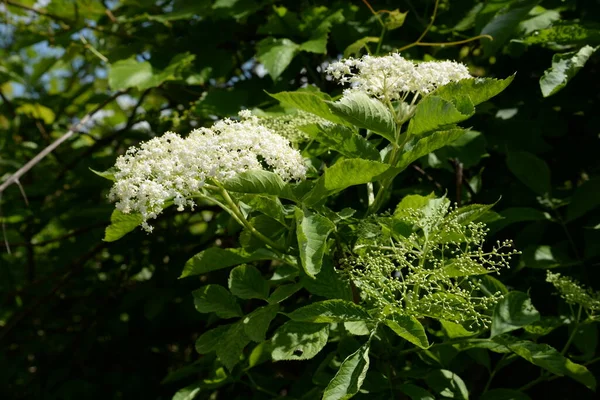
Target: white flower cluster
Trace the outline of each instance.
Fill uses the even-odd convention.
[[[374,97],[391,101],[398,100],[405,100],[409,93],[423,96],[448,83],[472,78],[464,64],[451,61],[438,61],[415,63],[404,58],[397,53],[393,53],[387,56],[377,57],[366,55],[359,59],[349,58],[330,64],[325,71],[342,84],[348,83],[352,85],[351,91],[362,91]]]
[[[186,139],[175,133],[169,132],[127,150],[126,154],[118,158],[115,165],[115,182],[109,194],[110,201],[116,201],[116,208],[125,214],[133,212],[141,214],[144,221],[142,227],[148,231],[152,230],[147,221],[157,216],[171,200],[182,212],[185,206],[195,207],[192,199],[204,185],[207,179],[224,180],[230,178],[243,171],[267,169],[276,173],[286,180],[296,180],[305,178],[306,167],[299,152],[292,148],[288,140],[260,125],[257,118],[252,116],[248,110],[240,112],[241,121],[226,119],[218,122],[211,128],[202,128],[192,131]]]

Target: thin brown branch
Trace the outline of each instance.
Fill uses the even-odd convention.
[[[430,182],[434,184],[438,190],[443,191],[443,189],[442,185],[438,182],[430,175],[428,173],[418,166],[412,163],[411,167],[419,173],[427,178]]]
[[[83,117],[76,125],[67,131],[64,135],[48,146],[0,185],[0,193],[3,193],[5,189],[13,183],[17,183],[20,178],[60,145],[72,136],[74,135],[75,131],[88,122],[93,115],[94,115],[108,104],[127,91],[120,91],[109,97],[109,98]]]
[[[140,96],[137,103],[133,108],[124,127],[118,130],[113,133],[98,140],[91,146],[86,149],[81,155],[81,156],[75,159],[62,169],[58,175],[57,180],[61,180],[69,170],[75,167],[81,159],[86,159],[101,147],[111,142],[115,138],[132,127],[136,123],[137,110],[143,103],[146,97],[152,89],[146,89]]]

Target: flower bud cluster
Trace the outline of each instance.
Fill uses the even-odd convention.
[[[303,179],[307,169],[299,152],[291,147],[288,140],[259,124],[258,118],[251,115],[249,111],[240,112],[241,121],[226,119],[218,122],[210,128],[201,128],[193,131],[185,139],[172,131],[143,143],[138,147],[132,147],[127,150],[126,154],[118,158],[115,165],[115,182],[109,194],[109,198],[116,203],[116,208],[124,213],[140,213],[144,221],[143,226],[148,232],[152,230],[147,221],[158,216],[171,201],[182,212],[186,206],[194,207],[193,197],[198,194],[208,180],[222,181],[248,170],[267,170],[277,173],[286,181]]]
[[[330,64],[326,70],[331,76],[342,84],[352,84],[350,91],[361,91],[379,99],[389,101],[400,100],[404,101],[409,93],[413,93],[417,96],[423,96],[448,83],[473,78],[464,64],[451,61],[436,61],[416,63],[408,60],[397,53],[393,53],[387,56],[377,57],[366,55],[359,59],[349,58]]]
[[[600,310],[600,293],[584,287],[577,281],[569,277],[563,276],[559,273],[552,273],[551,271],[547,271],[546,281],[552,284],[558,291],[560,295],[568,304],[581,306],[591,316]]]
[[[303,126],[314,124],[328,124],[329,122],[325,119],[311,113],[299,110],[294,114],[289,113],[280,116],[270,117],[260,117],[259,120],[262,125],[270,129],[274,132],[288,139],[291,143],[296,144],[308,141],[309,139],[308,135],[300,129]]]
[[[448,201],[444,199],[434,199],[423,209],[405,209],[392,216],[374,216],[375,221],[365,221],[365,229],[359,229],[369,234],[360,236],[354,249],[356,255],[343,260],[346,274],[360,291],[363,300],[374,308],[383,310],[392,307],[399,313],[418,317],[430,317],[478,327],[487,327],[490,322],[489,310],[503,297],[499,292],[485,295],[481,289],[482,282],[479,276],[499,272],[501,268],[508,268],[511,256],[519,252],[513,250],[511,241],[499,242],[489,249],[484,249],[485,238],[488,230],[484,224],[475,222],[465,223],[461,220],[459,211],[452,210]],[[411,234],[390,234],[399,223],[412,226]],[[375,233],[379,224],[380,234]]]

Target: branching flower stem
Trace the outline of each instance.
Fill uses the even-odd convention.
[[[236,221],[249,230],[251,234],[271,247],[278,252],[285,254],[286,249],[281,246],[260,232],[253,226],[248,221],[241,212],[237,204],[231,197],[228,192],[224,187],[217,183],[217,186],[207,185],[206,188],[213,189],[221,195],[225,201],[225,205],[219,204],[222,208],[233,216]]]

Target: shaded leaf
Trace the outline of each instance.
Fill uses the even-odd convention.
[[[360,306],[349,301],[334,299],[314,303],[300,308],[288,314],[289,318],[295,321],[304,322],[323,323],[330,322],[363,321],[370,320],[371,318],[367,311]]]
[[[302,210],[296,207],[295,211],[296,221],[296,231],[301,262],[304,270],[309,277],[314,277],[320,272],[323,256],[326,248],[328,235],[335,229],[334,224],[325,217],[307,210]]]
[[[512,291],[507,294],[495,307],[492,319],[491,337],[515,330],[540,320],[540,315],[531,302],[529,296],[525,293],[516,291]]]
[[[483,28],[480,34],[485,35],[489,35],[493,37],[492,42],[488,39],[482,39],[485,55],[488,56],[492,55],[503,46],[506,41],[508,40],[519,25],[521,21],[525,20],[532,8],[538,4],[540,0],[524,0],[520,1],[512,1],[498,11],[493,17]]]
[[[223,336],[225,335],[232,325],[222,325],[215,328],[205,332],[196,340],[195,347],[196,351],[200,354],[206,354],[211,352],[215,350]]]
[[[551,192],[551,179],[550,170],[546,162],[533,154],[522,151],[512,151],[508,153],[507,163],[508,167],[513,174],[524,184],[537,194],[542,195]]]
[[[446,398],[468,400],[469,398],[469,393],[463,380],[458,375],[451,371],[443,369],[433,371],[427,375],[426,380],[427,384],[437,393]]]
[[[254,261],[276,259],[277,255],[266,249],[260,249],[252,253],[248,253],[242,249],[238,248],[233,248],[225,249],[217,247],[211,247],[197,254],[186,262],[184,269],[180,278],[207,273],[208,272],[226,268],[237,265]]]
[[[531,400],[531,398],[526,394],[520,391],[511,389],[492,389],[482,394],[479,400]]]
[[[257,309],[243,318],[242,322],[246,336],[256,342],[261,342],[265,340],[266,333],[272,320],[273,320],[279,311],[279,307],[276,305],[268,305]]]
[[[588,212],[600,206],[600,179],[593,179],[588,181],[587,181],[577,188],[567,209],[567,219],[570,221],[578,218],[584,215]]]
[[[263,277],[259,270],[255,267],[250,265],[241,265],[231,270],[229,277],[228,284],[231,293],[240,298],[245,299],[249,299],[256,298],[266,300],[269,294],[269,286],[267,281]]]
[[[320,352],[327,343],[329,332],[329,324],[311,323],[288,321],[278,329],[271,340],[272,352],[271,353],[273,360],[302,360],[311,359]]]
[[[556,93],[566,86],[569,81],[577,74],[591,56],[597,49],[588,45],[574,52],[555,54],[552,59],[552,65],[544,74],[540,79],[540,86],[543,96],[547,97]]]
[[[276,288],[268,299],[269,304],[276,304],[281,302],[285,300],[297,292],[302,289],[302,285],[298,283],[282,285]]]
[[[417,346],[424,349],[429,347],[429,343],[424,329],[422,325],[415,317],[395,314],[390,316],[390,317],[382,322],[399,336]]]
[[[370,342],[367,342],[344,360],[335,376],[329,383],[324,392],[323,400],[345,400],[351,398],[358,392],[364,381],[369,367],[369,358]]]
[[[214,284],[210,284],[192,292],[194,299],[194,304],[197,310],[202,313],[206,313],[215,312],[220,318],[230,318],[242,316],[243,314],[234,296],[225,288],[219,285]]]
[[[256,57],[264,66],[274,80],[278,78],[288,66],[299,50],[299,45],[286,38],[282,39],[277,39],[270,37],[265,39],[264,39],[258,43]]]
[[[133,230],[143,222],[143,217],[139,214],[133,213],[129,214],[125,214],[115,208],[111,216],[111,224],[106,228],[105,233],[104,241],[111,242],[118,240]]]
[[[527,341],[518,341],[513,343],[502,336],[493,340],[506,345],[510,350],[531,363],[545,369],[554,374],[561,376],[568,376],[581,383],[590,389],[595,391],[596,385],[596,380],[591,372],[584,366],[573,362],[559,353],[556,349],[546,344],[538,344]]]

